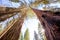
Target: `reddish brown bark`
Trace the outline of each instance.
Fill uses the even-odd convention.
[[[7,33],[3,35],[0,39],[1,40],[18,40],[20,33],[23,21],[23,19],[19,19],[10,29],[6,32]]]
[[[45,11],[34,9],[33,10],[36,14],[40,21],[43,26],[44,30],[45,28],[45,32],[47,39],[48,40],[60,40],[60,12],[55,12]]]

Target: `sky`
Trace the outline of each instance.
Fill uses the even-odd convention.
[[[1,27],[0,30],[3,31],[7,26],[7,22],[9,25],[9,22],[13,20],[13,17],[11,17],[9,18],[4,21],[0,22]],[[15,20],[17,17],[18,19],[18,14],[14,15]]]
[[[6,6],[9,7],[13,7],[17,8],[21,5],[19,3],[15,3],[8,0],[0,0],[0,5]],[[53,3],[49,4],[50,7],[54,6],[52,7],[56,7],[60,8],[59,4],[60,6],[60,3],[58,2],[57,3]],[[38,9],[42,9],[43,7],[43,5],[39,6],[38,5]],[[26,4],[29,4],[29,1],[31,1],[31,0],[24,0],[28,3]],[[23,0],[19,0],[22,1],[23,1]],[[34,2],[34,0],[32,1],[33,2]]]
[[[4,6],[9,7],[13,7],[17,8],[21,5],[19,3],[15,3],[8,0],[0,0],[0,7],[1,5]]]
[[[23,24],[22,29],[21,31],[23,35],[24,35],[27,28],[28,28],[29,32],[29,34],[30,40],[33,40],[34,38],[34,30],[38,35],[38,26],[39,20],[35,17],[31,18],[26,19],[28,20],[25,19]]]
[[[8,0],[0,0],[0,5],[8,7],[13,7],[17,8],[21,5],[19,3],[15,3]],[[29,5],[29,1],[28,0],[24,0],[28,3]],[[23,3],[23,0],[19,0],[22,1]],[[32,0],[30,0],[30,1],[31,1]]]

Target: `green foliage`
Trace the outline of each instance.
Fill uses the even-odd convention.
[[[14,2],[19,2],[19,0],[8,0]]]
[[[36,7],[41,4],[45,4],[43,5],[49,4],[49,1],[47,0],[36,0],[36,1],[31,4],[30,3],[31,7]]]
[[[22,33],[21,34],[20,40],[23,40],[24,39]]]
[[[24,36],[24,40],[29,40],[29,32],[27,28]]]
[[[48,4],[50,2],[46,0],[45,0],[41,2],[44,4]]]
[[[20,35],[19,40],[24,40],[22,33],[20,33]]]

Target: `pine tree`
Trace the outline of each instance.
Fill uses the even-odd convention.
[[[22,33],[20,33],[20,35],[19,40],[24,40]]]
[[[24,40],[29,40],[29,30],[27,28],[24,36]]]

